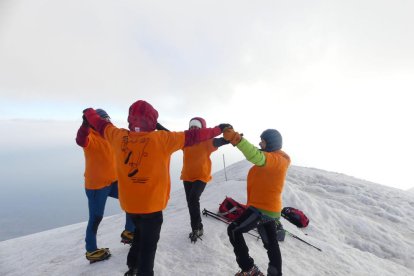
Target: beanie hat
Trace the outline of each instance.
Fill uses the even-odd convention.
[[[156,129],[158,114],[157,110],[153,108],[153,106],[145,101],[141,100],[138,100],[130,106],[129,111],[128,121],[129,125],[129,129],[132,131],[152,131]]]
[[[106,118],[110,119],[110,117],[105,110],[101,109],[99,109],[99,108],[95,110],[96,112],[101,118],[106,119]]]
[[[261,134],[260,138],[264,140],[266,143],[266,147],[263,151],[270,152],[282,149],[282,137],[280,133],[277,130],[273,129],[267,129]]]
[[[200,128],[206,128],[206,122],[203,118],[199,117],[195,117],[191,119],[189,123],[189,128],[193,127],[191,126],[196,126]]]

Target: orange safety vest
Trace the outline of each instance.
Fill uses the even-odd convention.
[[[290,164],[290,158],[287,154],[280,150],[279,151],[269,152],[264,152],[266,158],[266,162],[264,166],[253,166],[249,171],[247,179],[247,205],[273,212],[281,212],[282,208],[282,192],[284,185],[287,170]]]
[[[217,150],[217,148],[213,146],[213,140],[211,139],[200,143],[183,149],[183,166],[181,174],[181,180],[192,182],[198,180],[200,180],[206,183],[211,180],[211,167],[212,163],[210,157],[211,153]]]
[[[85,158],[85,188],[94,190],[103,188],[111,184],[117,179],[116,174],[115,163],[113,153],[110,144],[104,139],[99,135],[100,134],[92,129],[91,130],[88,136],[88,143],[86,147],[83,147]]]
[[[125,129],[120,129],[110,124],[104,130],[105,137],[109,142],[114,150],[117,171],[118,175],[119,200],[122,209],[129,213],[143,214],[156,212],[165,209],[170,195],[170,157],[176,151],[184,147],[185,137],[184,132],[151,131],[152,132],[132,132]]]

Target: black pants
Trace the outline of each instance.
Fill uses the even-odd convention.
[[[282,259],[276,233],[276,225],[274,221],[270,221],[262,224],[260,224],[262,215],[259,211],[251,207],[249,207],[240,217],[228,226],[228,233],[230,241],[234,248],[234,252],[236,256],[236,260],[240,268],[244,271],[250,270],[254,264],[254,260],[249,255],[249,250],[244,239],[243,234],[257,227],[258,231],[268,255],[269,261],[269,265],[267,275],[272,276],[282,276]]]
[[[163,222],[163,216],[162,211],[148,214],[129,214],[135,225],[135,230],[133,242],[127,257],[127,264],[129,268],[138,268],[138,274],[144,276],[153,276],[154,261],[158,242],[160,236],[161,226]]]
[[[191,182],[185,181],[183,182],[185,190],[187,203],[190,215],[191,225],[192,230],[202,229],[203,225],[201,221],[200,206],[200,197],[204,190],[206,185],[206,183],[202,181],[198,180],[197,181]]]

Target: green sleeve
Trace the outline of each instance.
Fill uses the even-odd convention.
[[[248,161],[258,166],[262,166],[265,165],[266,159],[266,157],[264,153],[254,146],[248,141],[244,138],[242,138],[240,142],[237,144],[237,148],[241,151]]]

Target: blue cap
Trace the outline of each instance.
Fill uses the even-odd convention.
[[[280,133],[277,130],[273,129],[267,129],[262,133],[260,137],[266,142],[266,147],[263,151],[270,152],[282,149],[282,137]]]
[[[106,119],[106,118],[110,119],[110,117],[105,110],[101,109],[96,109],[96,112],[101,118]]]

